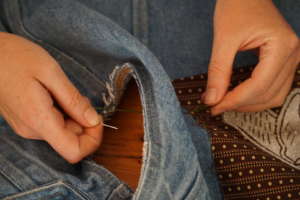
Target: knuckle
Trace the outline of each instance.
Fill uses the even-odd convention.
[[[24,135],[24,130],[23,126],[18,125],[14,125],[16,126],[13,126],[14,131],[19,135],[21,136]]]
[[[256,87],[255,90],[256,96],[261,96],[261,98],[264,102],[266,98],[267,99],[268,99],[267,90],[269,89],[265,86],[259,86],[261,87]]]
[[[250,79],[251,83],[254,87],[253,88],[253,92],[255,96],[259,96],[260,97],[268,95],[268,91],[270,87],[270,85],[265,81],[263,77],[258,74],[253,72]]]
[[[281,97],[274,99],[271,104],[272,107],[278,107],[283,105],[285,101],[285,97]]]
[[[28,130],[25,126],[21,125],[16,125],[18,126],[13,127],[14,131],[20,136],[25,139],[32,139],[32,135],[30,134],[28,134]]]
[[[25,135],[20,135],[22,138],[27,139],[33,139],[33,137],[29,135],[27,135],[23,134]]]
[[[99,141],[97,140],[93,140],[93,142],[91,142],[91,145],[90,143],[92,151],[97,150],[99,148],[101,141],[100,143],[100,139]]]
[[[222,83],[229,83],[230,81],[230,75],[223,66],[217,65],[213,65],[208,68],[208,85],[212,87],[215,87],[212,85],[220,85]]]
[[[72,93],[69,103],[70,107],[74,108],[77,107],[83,103],[81,102],[85,102],[83,98],[80,93],[76,90],[75,89]]]
[[[100,147],[101,142],[99,139],[99,141],[92,138],[89,142],[89,148],[87,149],[81,149],[79,145],[78,148],[74,149],[70,152],[69,151],[68,155],[64,156],[66,160],[70,163],[74,164],[79,162],[80,161],[86,156],[98,149],[99,145]]]
[[[211,63],[209,68],[208,71],[209,74],[214,74],[216,73],[221,74],[225,73],[224,68],[220,65],[216,63],[215,64],[212,60],[212,63]]]
[[[81,160],[77,158],[72,158],[74,157],[70,158],[66,158],[67,161],[71,164],[75,164],[79,162]]]
[[[287,47],[292,51],[297,50],[295,49],[299,48],[300,42],[299,38],[295,33],[291,33],[286,42]]]
[[[79,163],[77,162],[81,161],[82,157],[80,154],[74,154],[74,155],[66,157],[65,158],[69,163],[74,164]]]
[[[56,64],[52,62],[48,59],[42,59],[37,61],[38,64],[33,65],[34,68],[33,73],[35,73],[41,80],[44,79],[45,79],[51,75],[56,75],[58,68]],[[40,68],[39,62],[43,62],[43,66],[44,65],[48,67]]]
[[[260,103],[261,103],[265,104],[270,102],[270,95],[265,95],[261,96],[260,100],[261,98]]]
[[[269,89],[270,88],[264,90],[266,91],[260,96],[260,100],[259,103],[266,104],[270,105],[275,100],[274,97],[276,97],[276,93],[270,92]]]

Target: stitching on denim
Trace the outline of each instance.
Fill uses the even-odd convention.
[[[110,176],[108,177],[116,180],[119,185],[121,182],[114,174],[105,168],[100,166],[100,165],[97,164],[93,161],[85,160],[84,162],[90,163],[88,164],[94,168],[94,169],[98,169],[98,170],[100,169],[106,173],[106,176]]]
[[[90,74],[94,77],[95,81],[104,86],[105,86],[104,82],[97,78],[96,74],[89,70],[88,67],[85,66],[79,62],[73,57],[60,50],[60,49],[41,40],[35,35],[26,29],[22,20],[19,18],[17,21],[19,22],[19,27],[20,27],[22,32],[27,35],[27,36],[33,40],[50,48],[66,58],[72,61],[82,68],[84,70]],[[21,17],[22,14],[20,5],[19,0],[16,0],[17,5],[19,9],[18,8],[19,17]]]
[[[3,200],[9,200],[13,199],[27,195],[29,195],[43,190],[48,189],[52,187],[58,186],[61,185],[60,181],[59,181],[55,183],[50,183],[46,185],[36,188],[33,189],[28,191],[23,192],[13,195],[9,196],[4,198]]]
[[[93,167],[93,169],[96,169],[101,170],[105,172],[105,176],[107,176],[104,178],[110,178],[110,180],[116,181],[116,182],[118,185],[115,189],[111,191],[106,199],[110,199],[112,194],[116,190],[120,188],[121,187],[125,187],[129,190],[127,191],[132,193],[133,192],[129,189],[131,188],[128,188],[126,184],[125,184],[116,177],[113,173],[106,169],[107,168],[102,167],[94,162],[94,161],[87,160],[83,161],[87,163],[90,164],[88,165]]]
[[[21,149],[8,140],[8,139],[4,137],[0,138],[5,141],[7,145],[8,144],[9,145],[22,155],[22,156],[27,158],[29,160],[36,163],[40,167],[41,167],[46,171],[51,174],[51,176],[55,177],[55,178],[59,177],[59,174],[53,172],[50,168],[46,166],[41,162],[39,160],[35,159],[25,151]],[[7,131],[13,132],[13,134],[15,134],[11,129],[7,129]],[[1,129],[6,129],[4,128],[0,128]]]
[[[193,190],[197,182],[197,179],[200,179],[200,181],[201,182],[203,182],[203,180],[202,178],[201,180],[199,176],[199,171],[197,170],[195,175],[194,176],[192,182],[191,180],[191,184],[186,188],[188,188],[184,195],[179,199],[188,199],[188,198],[190,199],[189,195],[190,197],[191,193],[194,197],[196,194],[192,193]],[[199,184],[198,182],[197,187]]]
[[[28,35],[31,39],[40,43],[55,51],[56,51],[66,58],[71,60],[79,66],[93,77],[95,81],[99,82],[99,84],[103,86],[107,89],[107,93],[102,93],[102,99],[105,104],[105,109],[104,107],[103,114],[104,118],[111,115],[115,110],[119,100],[115,98],[117,94],[116,95],[115,89],[116,91],[116,87],[114,84],[114,79],[118,78],[116,76],[117,72],[122,70],[123,68],[128,67],[132,67],[130,63],[125,63],[124,65],[120,66],[115,66],[115,68],[109,77],[110,82],[104,82],[97,78],[95,73],[91,71],[85,66],[80,63],[75,59],[71,56],[60,50],[58,48],[43,41],[38,39],[38,37],[36,36],[28,30],[26,29],[21,19],[19,19],[19,26],[22,30],[24,34]],[[19,4],[19,14],[21,17],[21,9]],[[117,95],[121,97],[122,94]],[[18,2],[18,5],[20,0],[17,0]]]
[[[79,196],[82,197],[87,200],[90,200],[89,196],[86,192],[75,189],[77,188],[71,187],[73,186],[63,181],[62,182],[64,185],[65,186]]]
[[[150,155],[149,155],[151,151],[151,144],[148,139],[145,139],[143,145],[143,155],[141,171],[138,185],[132,199],[139,199],[139,198],[141,194],[141,188],[143,188],[145,177],[146,176],[145,172],[147,172],[149,167],[149,162],[148,162]],[[142,90],[140,81],[138,77],[138,75],[134,70],[133,75],[133,76],[138,86],[139,93],[141,97],[142,105],[146,105],[145,103],[144,94],[143,90]],[[148,122],[146,120],[147,118],[143,116],[144,137],[145,138],[149,135],[148,130],[149,130],[148,126]],[[147,106],[143,106],[143,113],[147,113]]]
[[[105,84],[107,91],[106,93],[102,93],[102,99],[105,105],[103,111],[103,115],[106,116],[111,115],[115,110],[124,92],[126,85],[128,81],[132,76],[133,68],[132,64],[128,63],[126,63],[122,65],[121,66],[117,65],[109,76],[109,79]]]
[[[4,198],[3,200],[10,200],[24,196],[32,194],[45,190],[50,189],[54,187],[63,186],[75,193],[77,196],[83,199],[90,199],[85,197],[84,197],[74,189],[71,187],[66,183],[61,180],[60,180],[53,183],[53,182],[43,186],[27,191],[10,196]],[[43,199],[45,198],[44,196]]]
[[[121,185],[118,185],[115,189],[111,191],[110,196],[109,194],[108,198],[105,199],[108,200],[109,200],[115,197],[116,196],[111,196],[117,192],[118,197],[122,198],[122,199],[130,197],[127,195],[125,196],[121,193],[117,191],[121,189],[124,187],[127,187],[123,184],[119,184]]]
[[[20,190],[24,189],[18,184],[15,182],[17,181],[13,180],[15,179],[7,175],[6,174],[0,167],[0,173],[12,184]]]
[[[102,95],[102,99],[106,105],[104,110],[103,112],[104,118],[113,114],[114,112],[116,107],[119,102],[117,102],[119,99],[116,100],[116,93],[114,92],[116,88],[114,87],[113,82],[112,80],[115,79],[115,75],[119,68],[121,69],[128,66],[131,67],[131,63],[126,63],[120,67],[116,66],[109,78],[110,78],[110,82],[104,82],[97,78],[95,73],[91,71],[85,66],[80,63],[75,59],[71,56],[58,49],[58,48],[45,42],[41,40],[36,36],[28,30],[25,27],[23,22],[20,18],[22,14],[20,5],[19,0],[17,0],[13,1],[17,4],[18,9],[18,13],[19,15],[17,20],[18,26],[25,35],[26,35],[33,40],[59,53],[66,58],[69,59],[75,63],[92,76],[96,82],[100,82],[98,83],[103,86],[107,89],[107,93],[103,93]],[[142,7],[146,6],[146,2],[142,2]],[[122,94],[118,95],[121,96]]]
[[[140,39],[141,42],[146,45],[149,43],[149,31],[148,18],[148,14],[147,1],[145,0],[133,0],[132,4],[133,6],[133,16],[132,14],[133,20],[133,35]]]

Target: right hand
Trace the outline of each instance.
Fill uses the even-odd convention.
[[[89,154],[96,150],[100,144],[102,139],[103,124],[102,119],[91,105],[88,99],[80,94],[78,90],[74,87],[62,70],[57,62],[43,49],[39,46],[21,37],[11,34],[0,32],[0,113],[18,135],[28,139],[45,140],[62,156],[71,163],[76,163]],[[54,99],[69,117],[65,117],[54,105]]]
[[[300,41],[298,36],[281,14],[274,4],[272,0],[252,0],[248,1],[236,0],[218,0],[216,6],[214,18],[214,37],[212,54],[208,71],[208,78],[204,101],[207,105],[212,106],[211,111],[211,115],[217,115],[227,111],[250,112],[257,112],[276,107],[282,106],[285,101],[287,95],[289,94],[300,57]],[[231,90],[228,91],[231,79],[234,59],[238,51],[257,50],[259,61],[252,72],[250,77]]]

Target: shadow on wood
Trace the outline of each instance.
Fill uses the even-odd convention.
[[[142,161],[142,153],[144,132],[143,127],[143,118],[140,97],[136,83],[132,80],[129,84],[127,90],[126,90],[118,108],[126,110],[133,110],[138,112],[125,112],[117,111],[110,121],[107,122],[107,124],[118,127],[118,130],[108,128],[104,128],[103,140],[102,144],[96,153],[94,159],[98,164],[102,165],[116,175],[121,180],[128,184],[132,189],[136,189],[138,183]]]

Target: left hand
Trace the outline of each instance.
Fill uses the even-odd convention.
[[[83,96],[67,77],[64,72],[54,58],[44,49],[38,45],[26,39],[16,35],[0,32],[0,114],[8,123],[17,134],[27,139],[43,140],[49,143],[53,148],[57,152],[70,163],[76,163],[96,150],[102,141],[103,123],[102,117],[95,110],[87,97]],[[58,104],[61,109],[58,109],[54,102]]]
[[[253,0],[249,1],[235,0],[217,0],[217,2],[214,19],[214,38],[212,55],[208,72],[208,82],[204,100],[206,104],[212,106],[212,114],[216,115],[226,111],[232,110],[244,112],[254,112],[282,105],[291,87],[295,72],[300,56],[300,45],[298,37],[279,12],[271,0]],[[251,77],[237,86],[231,91],[227,91],[230,81],[232,71],[232,67],[235,56],[238,51],[252,50],[253,49],[259,49],[259,62],[252,73]]]

